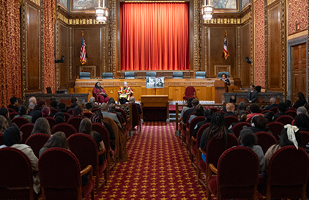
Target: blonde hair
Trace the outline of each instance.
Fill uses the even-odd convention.
[[[7,129],[9,125],[7,120],[4,116],[0,115],[0,133],[2,133]]]
[[[44,133],[48,135],[52,135],[51,134],[50,126],[48,120],[42,117],[41,117],[37,119],[34,125],[34,126],[33,130],[31,134],[42,133]]]

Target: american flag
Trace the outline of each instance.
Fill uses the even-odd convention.
[[[80,54],[80,61],[82,65],[83,63],[83,66],[86,62],[86,45],[84,37],[84,34],[82,34],[82,42]]]
[[[227,33],[225,30],[224,44],[223,51],[225,60],[229,57],[228,46],[227,37]]]

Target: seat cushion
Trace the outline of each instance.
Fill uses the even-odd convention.
[[[191,153],[195,158],[197,155],[197,147],[198,146],[194,145],[192,146],[191,147]]]
[[[92,180],[88,180],[88,183],[84,186],[82,186],[82,194],[83,198],[85,198],[89,197],[90,194],[93,189],[94,189],[95,181],[94,177],[93,176]]]
[[[107,160],[105,160],[102,165],[99,166],[99,174],[100,174],[106,169],[107,165]]]
[[[208,189],[209,187],[210,192],[216,196],[217,196],[217,190],[218,186],[217,188],[218,182],[216,174],[215,176],[214,174],[210,180],[209,180],[207,184],[208,184]]]
[[[204,173],[206,172],[206,164],[202,159],[198,161],[198,166],[200,170]]]

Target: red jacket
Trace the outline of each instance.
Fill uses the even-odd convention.
[[[100,95],[101,91],[102,92],[106,93],[104,89],[102,88],[99,89],[99,88],[94,87],[93,90],[94,95],[96,96]]]

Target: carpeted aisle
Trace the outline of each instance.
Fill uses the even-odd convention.
[[[193,167],[191,167],[189,157],[186,152],[179,139],[174,136],[175,127],[175,123],[168,124],[161,122],[148,122],[143,124],[142,129],[142,133],[138,135],[134,135],[128,142],[127,147],[130,160],[129,162],[119,164],[109,173],[107,186],[103,186],[96,197],[97,200],[102,200],[107,199],[114,200],[118,199],[125,200],[157,199],[190,200],[197,200],[206,199],[205,189],[197,183],[195,171]]]

